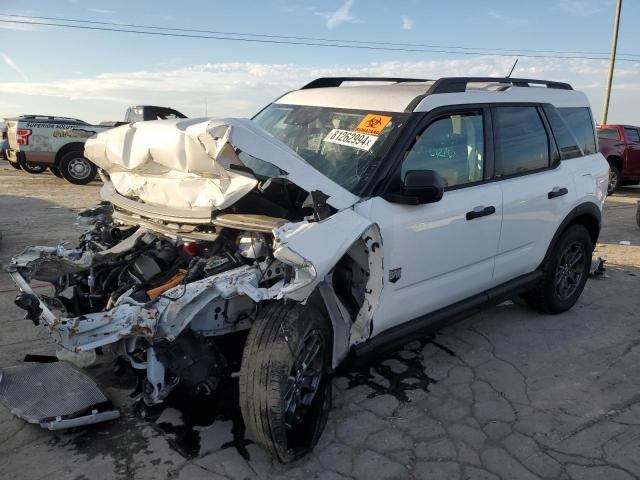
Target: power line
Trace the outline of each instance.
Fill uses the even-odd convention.
[[[108,25],[112,26],[160,30],[178,32],[205,33],[216,35],[247,37],[256,37],[291,40],[299,40],[319,42],[343,43],[369,45],[378,45],[398,47],[414,47],[467,50],[477,51],[479,50],[497,52],[510,52],[510,56],[516,56],[519,52],[591,55],[602,55],[607,56],[609,52],[550,50],[524,49],[513,49],[482,47],[470,47],[432,44],[410,43],[382,42],[320,37],[291,36],[254,33],[182,28],[178,27],[167,27],[152,25],[134,24],[114,22],[87,20],[72,18],[53,17],[0,13],[0,15],[9,17],[70,22],[98,25]],[[620,55],[640,58],[640,54],[622,53]]]
[[[218,40],[254,43],[280,44],[337,48],[388,51],[436,53],[459,55],[470,55],[504,57],[543,58],[568,59],[603,60],[608,58],[579,55],[550,55],[523,53],[515,53],[511,54],[490,52],[472,51],[459,51],[440,49],[414,48],[388,47],[368,45],[348,45],[332,43],[322,43],[306,41],[296,41],[256,38],[239,38],[222,35],[206,35],[163,32],[153,32],[140,30],[90,26],[86,25],[73,25],[50,22],[10,20],[0,19],[0,23],[52,26],[56,27],[89,30],[141,34],[139,35],[161,36]],[[640,60],[618,58],[618,61],[639,62]]]

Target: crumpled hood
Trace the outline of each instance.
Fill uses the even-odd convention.
[[[224,209],[237,201],[257,185],[257,180],[249,173],[231,169],[231,165],[242,165],[236,150],[272,164],[286,172],[284,176],[306,191],[319,190],[329,196],[327,203],[340,210],[353,205],[359,198],[317,171],[291,149],[250,119],[186,119],[149,121],[126,125],[102,132],[85,142],[85,156],[107,173],[117,192],[127,197],[134,197],[147,204],[181,209],[198,208]]]

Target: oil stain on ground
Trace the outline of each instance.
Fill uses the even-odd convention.
[[[403,349],[383,357],[368,365],[345,373],[344,375],[348,380],[348,390],[364,384],[374,391],[367,396],[371,398],[381,395],[391,395],[402,402],[409,402],[409,397],[406,392],[417,389],[428,391],[430,385],[437,382],[427,375],[424,368],[422,351],[427,344],[431,344],[450,355],[455,357],[455,352],[435,341],[436,335],[430,335],[406,345]]]

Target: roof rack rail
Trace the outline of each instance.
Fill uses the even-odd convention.
[[[425,79],[407,78],[385,77],[323,77],[314,80],[302,87],[301,89],[308,89],[330,87],[339,87],[342,83],[347,82],[394,82],[398,83],[413,82],[425,82],[431,80]]]
[[[72,120],[84,123],[87,123],[82,120],[76,118],[70,117],[66,117],[53,115],[45,115],[29,114],[25,114],[27,115],[22,115],[22,118],[27,119],[36,119],[59,120]]]
[[[526,79],[503,77],[445,77],[437,80],[429,89],[427,94],[451,93],[456,93],[465,92],[468,83],[503,83],[518,87],[529,87],[532,85],[544,85],[549,88],[568,90],[573,90],[572,86],[567,83],[533,79]]]

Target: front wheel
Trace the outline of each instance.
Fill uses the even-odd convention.
[[[18,170],[22,170],[22,168],[19,163],[15,162],[8,162],[12,167]]]
[[[90,183],[96,176],[97,172],[97,168],[94,164],[84,157],[82,151],[71,151],[63,156],[58,167],[61,174],[64,179],[73,184],[80,185],[84,185]]]
[[[248,436],[284,463],[300,458],[312,450],[325,427],[331,403],[331,384],[327,373],[331,357],[331,330],[327,320],[312,307],[289,303],[275,302],[266,306],[259,314],[248,335],[244,349],[239,380],[240,396],[240,405]]]
[[[543,277],[539,284],[523,297],[535,309],[544,313],[556,314],[561,313],[569,309],[576,303],[582,292],[586,283],[591,264],[591,255],[593,250],[592,241],[589,233],[583,225],[573,225],[562,234],[549,258],[543,266]]]
[[[39,165],[30,164],[24,160],[18,161],[21,168],[21,169],[30,174],[40,174],[46,171],[48,167],[44,167]]]
[[[57,167],[50,167],[50,172],[55,176],[58,178],[62,179],[63,177],[60,171]]]

